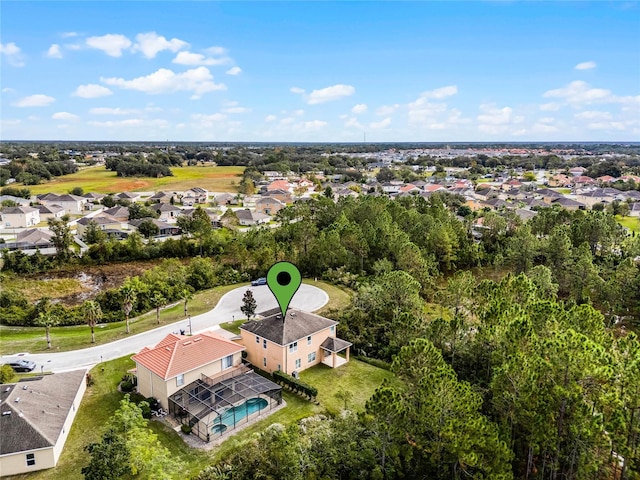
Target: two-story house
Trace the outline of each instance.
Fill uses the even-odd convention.
[[[0,220],[3,227],[8,228],[24,228],[34,226],[40,223],[40,213],[38,209],[28,206],[21,206],[17,207],[6,207],[0,210]]]
[[[336,337],[336,327],[338,322],[315,314],[293,309],[289,309],[284,320],[279,310],[268,312],[265,318],[247,322],[240,327],[241,335],[240,341],[246,348],[247,360],[259,368],[270,373],[277,370],[292,374],[322,363],[334,368],[348,362],[351,343]],[[338,354],[344,352],[344,357]]]

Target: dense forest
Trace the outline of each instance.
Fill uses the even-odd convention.
[[[145,244],[137,234],[122,243],[99,237],[82,258],[47,259],[8,254],[5,270],[57,268],[58,262],[88,264],[165,257],[163,264],[127,281],[120,289],[101,293],[95,300],[108,320],[122,319],[123,305],[130,305],[126,316],[146,311],[172,300],[189,298],[193,291],[262,276],[274,262],[285,259],[296,263],[305,276],[323,278],[354,291],[352,304],[346,309],[326,314],[340,322],[338,336],[352,342],[355,355],[392,369],[397,381],[381,386],[362,411],[325,419],[312,418],[287,427],[274,425],[229,458],[203,471],[199,479],[424,478],[518,478],[527,479],[638,478],[640,459],[640,344],[636,336],[640,314],[640,237],[628,236],[608,212],[543,209],[525,225],[515,216],[487,213],[479,240],[473,235],[471,222],[459,219],[445,196],[434,195],[428,200],[418,196],[392,200],[382,197],[344,199],[336,203],[324,197],[296,203],[278,213],[281,226],[240,232],[230,229],[213,230],[207,221],[193,223],[183,239]],[[86,320],[86,307],[49,306],[46,299],[31,307],[18,292],[0,292],[0,318],[8,323],[38,325],[45,310],[74,324]]]

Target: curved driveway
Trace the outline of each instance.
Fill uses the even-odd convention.
[[[37,365],[35,372],[42,370],[49,371],[58,371],[73,370],[92,366],[100,362],[109,360],[136,353],[144,347],[154,345],[171,332],[177,332],[181,329],[189,334],[189,321],[185,319],[159,328],[125,338],[111,343],[74,351],[54,353],[26,354],[19,357],[35,361]],[[241,287],[233,290],[224,295],[213,310],[191,318],[191,328],[193,333],[214,328],[219,328],[219,324],[245,317],[240,310],[244,293],[248,290],[252,290],[257,303],[257,313],[278,307],[277,301],[267,286]],[[311,312],[319,309],[328,302],[328,296],[322,289],[306,284],[302,284],[292,300],[290,307],[301,310]],[[2,356],[1,364],[18,357],[14,355]],[[131,323],[131,329],[135,332],[135,323]]]

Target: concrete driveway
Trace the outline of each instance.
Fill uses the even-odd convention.
[[[74,351],[53,353],[10,355],[2,356],[0,363],[4,363],[16,358],[28,359],[36,362],[37,366],[34,372],[42,370],[56,372],[90,367],[102,361],[107,361],[127,355],[136,353],[144,347],[155,345],[169,333],[184,330],[188,335],[189,331],[189,321],[185,319],[175,323],[162,326],[156,329],[152,330],[110,343]],[[215,328],[219,328],[219,324],[245,317],[240,310],[243,296],[247,290],[251,290],[257,303],[257,312],[279,307],[277,301],[267,286],[255,287],[243,287],[232,290],[223,296],[213,310],[191,318],[191,330],[194,334],[200,331]],[[293,298],[290,306],[297,309],[310,312],[318,310],[328,302],[329,298],[324,291],[311,285],[302,284]],[[135,332],[135,323],[131,327]]]

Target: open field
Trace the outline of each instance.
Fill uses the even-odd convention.
[[[116,193],[126,191],[180,191],[195,187],[200,187],[213,192],[238,192],[236,187],[244,170],[242,166],[217,167],[211,166],[197,166],[175,167],[171,169],[175,176],[157,178],[135,177],[117,177],[115,172],[106,170],[104,166],[85,168],[74,174],[58,177],[44,184],[32,186],[27,186],[32,194],[53,193],[63,194],[68,192],[75,187],[81,187],[86,192],[109,193]]]
[[[288,392],[282,392],[287,407],[231,436],[218,447],[208,452],[192,449],[185,444],[177,433],[158,422],[150,421],[150,427],[158,436],[163,445],[167,447],[174,458],[179,458],[185,465],[184,478],[190,478],[215,460],[222,458],[273,423],[289,424],[311,415],[324,412],[339,412],[344,405],[334,396],[337,391],[344,389],[352,391],[354,396],[347,406],[352,409],[361,410],[367,400],[384,379],[392,379],[393,373],[352,359],[349,363],[335,370],[321,364],[301,373],[301,378],[317,387],[319,406]],[[116,389],[122,375],[135,365],[128,356],[95,366],[91,371],[95,384],[87,389],[59,462],[56,468],[13,477],[22,480],[82,479],[81,468],[88,463],[89,457],[83,446],[100,439],[105,425],[117,408],[124,395]]]
[[[633,232],[640,233],[640,218],[636,217],[629,217],[631,216],[621,217],[620,215],[616,215],[616,219],[619,224]]]
[[[7,355],[22,352],[38,353],[48,351],[56,352],[67,351],[112,342],[126,337],[124,321],[97,325],[95,330],[96,344],[90,344],[91,337],[89,327],[85,325],[51,328],[52,350],[47,350],[44,328],[0,326],[0,355]],[[224,294],[233,289],[247,284],[238,284],[218,287],[195,294],[193,299],[188,304],[190,314],[194,316],[212,310]],[[155,309],[130,320],[131,334],[141,333],[157,327]],[[160,311],[160,324],[164,325],[184,320],[183,302],[179,302]]]

